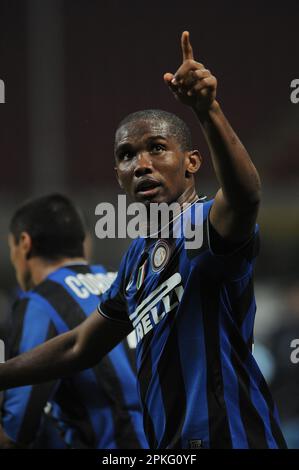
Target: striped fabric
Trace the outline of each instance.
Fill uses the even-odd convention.
[[[31,444],[38,435],[45,405],[49,402],[48,409],[51,422],[59,431],[67,447],[76,448],[142,448],[148,446],[143,432],[142,419],[136,385],[136,376],[126,340],[114,349],[95,367],[53,383],[15,388],[5,392],[3,407],[3,426],[6,433],[12,440],[24,444]],[[102,266],[91,266],[80,264],[60,268],[18,302],[14,312],[14,336],[12,356],[22,353],[55,336],[77,326],[96,309],[101,294],[111,283],[111,277]]]
[[[135,329],[137,340],[137,366],[140,398],[142,403],[145,429],[151,448],[284,448],[285,444],[280,428],[276,409],[265,381],[252,355],[253,328],[256,309],[253,286],[253,268],[259,245],[258,226],[251,239],[241,246],[235,247],[225,254],[215,254],[213,228],[209,227],[208,216],[213,200],[205,202],[193,204],[184,214],[193,229],[202,233],[202,246],[196,249],[186,248],[184,236],[176,237],[180,219],[173,222],[169,239],[139,238],[132,243],[122,262],[117,279],[101,299],[98,309],[100,314],[115,321],[130,322]],[[146,270],[142,284],[138,278],[139,268],[145,264]]]

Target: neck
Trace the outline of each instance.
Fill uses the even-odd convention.
[[[62,267],[69,264],[84,263],[86,262],[82,256],[77,258],[62,258],[56,261],[47,261],[41,258],[33,258],[30,260],[32,277],[32,283],[34,287],[41,283],[41,282],[53,272]]]
[[[179,197],[176,202],[177,202],[182,206],[193,203],[194,202],[198,199],[198,195],[193,185],[192,187],[187,188]]]
[[[165,227],[166,227],[173,221],[189,206],[198,200],[199,198],[193,185],[192,187],[186,189],[179,197],[179,198],[171,203],[168,203],[168,206],[172,206],[171,209],[171,213],[167,212],[167,221],[159,219],[157,221],[156,212],[154,212],[154,216],[152,219],[151,206],[150,204],[147,208],[147,217],[143,224],[140,227],[143,233],[143,236],[148,237],[152,236],[160,231]]]

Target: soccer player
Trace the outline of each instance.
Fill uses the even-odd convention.
[[[194,60],[188,32],[183,32],[181,42],[184,61],[175,74],[165,73],[164,80],[177,99],[194,110],[210,148],[213,165],[220,188],[213,200],[202,203],[195,191],[194,175],[199,170],[201,159],[199,152],[193,149],[188,127],[178,118],[166,112],[153,110],[134,113],[123,120],[117,130],[115,141],[115,156],[117,176],[121,186],[133,199],[146,204],[179,202],[183,210],[172,220],[169,238],[149,236],[137,238],[124,256],[115,282],[103,295],[97,311],[76,329],[53,339],[38,348],[0,366],[0,388],[59,377],[65,372],[91,366],[134,328],[138,339],[137,352],[138,381],[146,434],[151,448],[283,448],[285,444],[279,425],[277,411],[263,377],[252,355],[253,328],[256,309],[253,290],[253,268],[258,249],[258,229],[256,224],[261,188],[259,176],[247,152],[228,122],[216,98],[217,80],[202,64]],[[187,248],[185,237],[174,237],[182,217],[189,220],[196,233],[202,233],[203,243],[198,249]],[[203,209],[202,221],[195,215]]]
[[[114,278],[115,273],[107,273],[103,266],[88,265],[84,258],[83,245],[85,234],[84,226],[79,214],[70,200],[58,193],[35,199],[26,203],[18,209],[12,218],[10,226],[9,242],[12,262],[15,268],[18,282],[25,293],[17,303],[13,311],[14,329],[11,355],[14,357],[61,333],[74,328],[85,320],[96,308],[101,293],[108,288]],[[43,384],[10,389],[5,392],[2,407],[2,429],[0,433],[0,447],[47,446],[74,448],[137,448],[146,446],[136,385],[136,377],[131,364],[128,344],[125,340],[91,369],[72,375],[67,371],[62,379]],[[48,414],[43,416],[45,404]],[[40,426],[43,430],[39,436]]]

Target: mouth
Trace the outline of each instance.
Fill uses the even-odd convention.
[[[156,195],[161,185],[162,184],[157,181],[152,179],[144,179],[138,183],[137,184],[135,189],[135,193],[140,196],[145,197],[152,197]]]

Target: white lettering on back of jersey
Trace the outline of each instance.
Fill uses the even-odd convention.
[[[87,299],[91,295],[100,295],[104,293],[110,286],[114,280],[117,273],[87,273],[85,274],[81,273],[74,275],[70,275],[65,278],[64,281],[69,288],[81,299]]]

